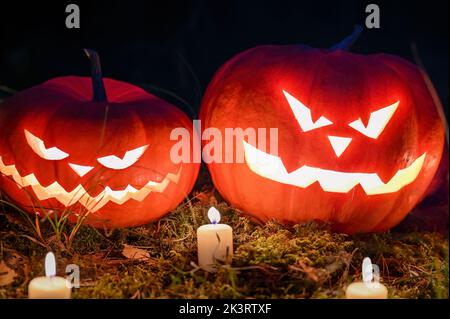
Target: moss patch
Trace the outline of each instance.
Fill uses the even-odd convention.
[[[47,250],[52,249],[57,255],[59,273],[63,274],[66,264],[79,264],[81,275],[81,288],[74,290],[73,298],[313,298],[343,298],[346,285],[353,281],[361,280],[361,264],[364,257],[369,256],[380,268],[383,283],[388,286],[390,298],[448,298],[448,239],[441,234],[429,232],[393,232],[382,234],[362,234],[350,236],[331,232],[326,225],[312,223],[288,227],[272,222],[262,225],[245,218],[225,203],[200,194],[195,199],[182,204],[171,214],[157,222],[141,227],[111,231],[98,230],[82,225],[69,245],[65,234],[69,234],[74,226],[66,224],[59,239],[55,237],[55,230],[45,221],[39,222],[42,238],[38,236],[32,220],[9,208],[0,213],[0,258],[17,273],[14,282],[0,287],[0,298],[26,298],[28,281],[32,278],[43,274],[43,259]],[[212,202],[221,211],[223,222],[233,226],[235,253],[232,266],[221,265],[216,273],[209,273],[196,266],[196,228],[206,222],[206,212]],[[147,257],[138,260],[127,258],[121,253],[125,244],[147,253]]]

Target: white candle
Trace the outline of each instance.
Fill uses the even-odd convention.
[[[208,217],[212,223],[210,224],[200,226],[197,230],[198,254],[198,265],[211,271],[216,267],[213,266],[220,262],[230,264],[233,256],[233,240],[232,229],[229,225],[223,224],[219,224],[220,218],[220,213],[216,208],[211,207],[208,212]]]
[[[30,299],[70,299],[71,295],[71,285],[69,281],[62,277],[56,277],[56,265],[54,253],[50,252],[46,254],[45,263],[45,272],[46,276],[34,278],[29,284],[28,289],[28,294]]]
[[[374,275],[374,268],[370,258],[366,257],[363,261],[362,268],[362,272],[363,282],[356,282],[349,285],[346,290],[346,299],[388,299],[388,291],[386,287],[379,282],[379,272],[378,268]]]

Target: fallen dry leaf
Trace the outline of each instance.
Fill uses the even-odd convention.
[[[5,286],[10,284],[14,282],[14,280],[17,275],[17,274],[13,269],[9,268],[3,260],[1,261],[0,262],[0,286]]]
[[[146,251],[142,249],[132,246],[125,244],[124,243],[122,253],[125,257],[129,259],[142,261],[146,261],[150,259],[150,254]]]

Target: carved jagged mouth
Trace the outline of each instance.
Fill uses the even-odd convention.
[[[90,196],[87,191],[82,185],[78,185],[76,188],[69,192],[67,191],[56,181],[48,186],[42,186],[33,173],[23,177],[19,173],[14,165],[5,165],[0,155],[0,172],[4,175],[12,178],[16,183],[19,188],[31,187],[38,200],[56,199],[62,204],[67,207],[79,203],[85,207],[89,212],[96,212],[109,202],[113,202],[120,205],[131,199],[141,202],[152,192],[162,193],[166,189],[170,182],[178,183],[181,171],[181,166],[176,174],[168,173],[161,182],[148,181],[146,185],[139,189],[129,185],[121,190],[114,190],[107,186],[101,193],[96,196]]]
[[[395,192],[414,181],[419,174],[423,165],[426,156],[426,152],[420,156],[409,166],[403,169],[398,170],[394,176],[385,184],[376,173],[352,173],[329,170],[307,166],[305,165],[295,171],[288,173],[282,161],[279,157],[266,153],[243,141],[245,158],[248,167],[256,174],[265,178],[281,183],[299,187],[305,188],[316,182],[318,182],[322,189],[328,192],[347,193],[359,183],[367,195],[373,195],[391,193]]]

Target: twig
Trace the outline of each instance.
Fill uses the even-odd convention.
[[[345,262],[346,266],[346,267],[341,277],[338,282],[339,285],[343,285],[342,284],[346,279],[348,276],[349,269],[351,264],[351,262],[355,253],[359,250],[359,248],[355,248],[350,255],[350,258]]]

